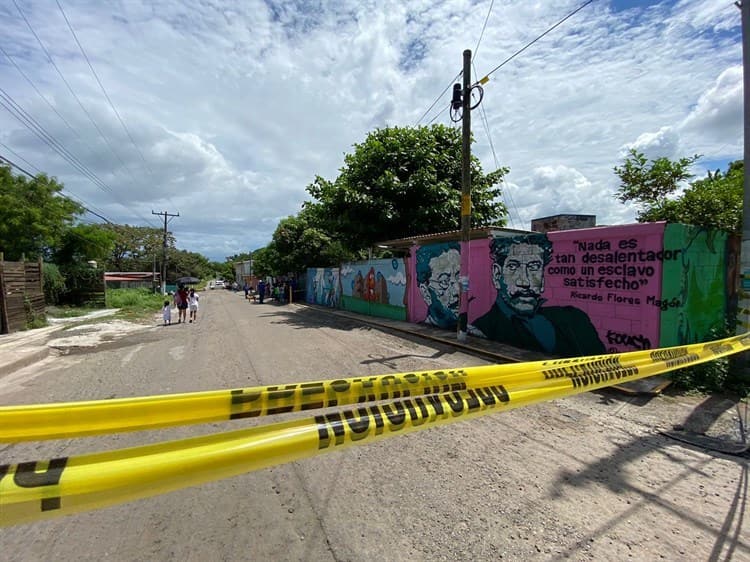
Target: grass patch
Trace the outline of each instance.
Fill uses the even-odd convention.
[[[115,316],[126,320],[133,321],[151,320],[154,314],[158,313],[161,309],[165,300],[171,300],[170,297],[166,297],[158,293],[154,293],[148,289],[142,288],[140,289],[111,289],[107,291],[106,302],[108,308],[117,308],[121,310]]]
[[[47,316],[54,318],[73,318],[86,315],[87,314],[101,309],[100,308],[88,307],[79,307],[64,305],[60,306],[47,306],[46,309]]]

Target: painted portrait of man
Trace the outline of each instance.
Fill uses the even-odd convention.
[[[473,322],[473,334],[527,349],[537,350],[561,356],[575,356],[603,354],[606,350],[589,318],[584,311],[572,306],[544,306],[544,272],[552,257],[552,244],[544,233],[532,233],[527,235],[494,238],[490,243],[491,273],[493,284],[497,291],[496,299],[490,310]]]
[[[416,252],[416,274],[418,287],[422,297],[427,305],[427,316],[423,322],[447,329],[455,329],[458,321],[459,303],[459,289],[460,253],[458,242],[449,242],[422,246]]]

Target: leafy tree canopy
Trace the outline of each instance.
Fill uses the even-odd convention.
[[[70,227],[84,210],[79,204],[61,195],[63,185],[41,173],[33,179],[13,175],[9,168],[0,166],[0,249],[6,260],[19,260],[24,253],[27,258],[48,255],[50,248],[57,246],[65,230]]]
[[[51,252],[51,261],[62,266],[69,264],[86,262],[93,259],[104,266],[114,248],[116,238],[113,231],[104,229],[99,225],[92,225],[80,224],[69,228],[62,234],[59,244]]]
[[[339,243],[345,251],[354,252],[384,240],[457,229],[460,225],[461,173],[461,132],[441,124],[428,127],[388,127],[371,132],[363,143],[355,145],[354,153],[346,155],[338,177],[333,182],[318,176],[306,189],[316,202],[307,204],[309,222]],[[472,157],[471,166],[472,210],[472,226],[504,225],[507,209],[500,200],[501,190],[497,185],[508,171],[506,167],[484,175],[478,158]],[[322,242],[313,238],[309,242],[313,245]]]
[[[110,271],[152,271],[154,259],[156,259],[158,270],[163,251],[163,230],[158,228],[113,224],[99,225],[99,227],[114,234],[115,238],[112,250],[106,264],[106,269]],[[175,237],[169,232],[167,238],[167,244],[168,250],[175,248]]]
[[[631,149],[622,166],[615,166],[614,171],[621,181],[617,196],[621,202],[634,201],[640,208],[637,218],[638,222],[665,221],[720,229],[739,234],[742,229],[743,183],[744,166],[742,161],[731,162],[725,174],[718,170],[709,173],[706,177],[692,182],[680,193],[683,183],[693,177],[687,169],[700,157],[696,155],[674,161],[664,158],[648,161],[643,154]]]

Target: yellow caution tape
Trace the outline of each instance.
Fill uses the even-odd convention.
[[[0,442],[14,442],[87,436],[254,417],[309,410],[421,395],[434,394],[496,384],[543,381],[572,373],[584,374],[638,367],[666,358],[691,361],[694,354],[708,346],[719,351],[726,345],[744,346],[745,340],[750,341],[750,333],[714,342],[654,350],[524,363],[405,373],[260,387],[95,401],[0,407]]]
[[[639,379],[746,350],[750,344],[750,337],[746,335],[709,343],[636,353],[650,359],[639,366],[625,366],[621,356],[603,356],[593,359],[565,359],[542,362],[542,377],[537,380],[509,380],[507,384],[482,385],[444,393],[403,398],[386,404],[363,405],[346,411],[226,433],[109,452],[0,466],[0,526],[22,523],[98,508],[167,492],[389,437],[474,417],[498,410],[506,410]]]

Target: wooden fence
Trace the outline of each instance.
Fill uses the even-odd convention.
[[[0,254],[0,333],[8,333],[24,329],[31,316],[42,316],[45,312],[45,299],[43,289],[43,282],[42,263],[41,259],[35,262],[7,262],[2,259],[2,254]]]

